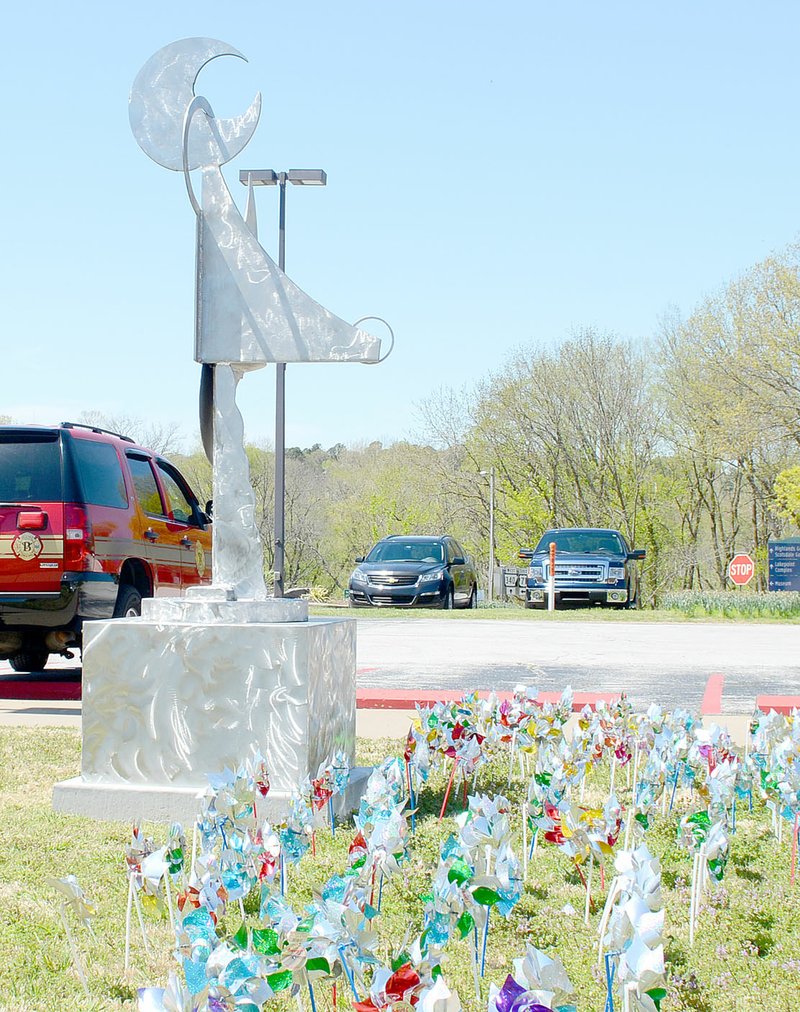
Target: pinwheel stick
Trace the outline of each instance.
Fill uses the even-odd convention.
[[[523,853],[523,881],[526,881],[529,855],[528,854],[527,836],[528,820],[528,803],[526,801],[522,803],[522,827],[523,845],[522,849]]]
[[[441,822],[444,816],[453,784],[457,767],[457,761],[454,757],[450,777],[447,786],[440,813],[439,822]]]
[[[607,991],[607,995],[606,1004],[604,1012],[614,1012],[613,988],[613,984],[615,973],[615,966],[613,962],[614,953],[610,953],[605,956],[606,983]]]
[[[694,941],[695,928],[698,917],[700,895],[704,885],[706,869],[706,851],[705,844],[702,844],[694,859],[692,885],[690,903],[689,944],[693,947]]]
[[[511,785],[516,748],[517,736],[517,729],[515,728],[512,733],[509,763],[507,786],[510,787]]]
[[[472,964],[476,1000],[481,1001],[481,990],[479,968],[478,962],[477,937],[477,927],[473,932],[473,943],[471,947],[472,953]]]
[[[592,854],[590,857],[588,875],[586,885],[586,894],[585,907],[584,922],[587,926],[589,923],[589,919],[591,899],[591,893],[592,877],[594,862],[594,858]]]
[[[409,795],[411,830],[415,834],[416,800],[413,785],[411,765],[411,762],[406,762],[406,770]]]
[[[681,769],[681,765],[685,764],[685,760],[682,760],[681,763],[676,764],[675,775],[672,790],[669,806],[669,813],[671,814],[673,807]]]
[[[142,936],[143,944],[148,957],[151,955],[151,951],[147,934],[140,898],[134,883],[133,894],[133,899]]]
[[[195,862],[197,853],[198,835],[198,825],[196,821],[193,828],[191,858],[191,862],[189,871],[191,876],[194,872]]]
[[[311,1012],[316,1012],[316,1005],[313,987],[309,976],[306,975],[307,980],[308,990],[311,1007]]]
[[[794,820],[792,837],[791,866],[790,882],[793,886],[795,882],[798,844],[798,821],[800,817],[796,812]]]
[[[59,909],[60,915],[71,951],[72,959],[87,998],[91,998],[87,979],[77,947],[66,916],[65,907],[63,903]]]
[[[166,898],[171,929],[174,934],[175,929],[174,913],[172,901],[169,870],[167,869],[164,875],[164,881]]]
[[[132,920],[133,890],[133,881],[129,877],[129,885],[126,914],[125,952],[124,963],[125,972],[129,970],[130,960],[131,921]]]
[[[356,1002],[360,1001],[359,995],[356,988],[353,972],[346,960],[344,953],[344,948],[342,945],[339,949],[340,958]]]
[[[598,931],[600,938],[599,945],[598,964],[602,965],[603,957],[603,943],[608,924],[617,895],[622,891],[622,883],[618,876],[613,879],[611,887],[605,904]],[[607,973],[609,965],[608,961],[611,954],[605,956]]]
[[[491,907],[487,905],[485,909],[486,913],[484,928],[482,947],[480,973],[481,978],[483,978],[485,974],[485,966],[490,916]]]

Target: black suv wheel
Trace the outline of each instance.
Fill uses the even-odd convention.
[[[15,672],[36,672],[44,669],[49,658],[49,654],[46,650],[31,648],[26,650],[21,651],[9,658],[10,665]]]

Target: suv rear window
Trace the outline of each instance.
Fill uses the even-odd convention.
[[[74,438],[72,444],[83,490],[85,501],[94,505],[118,508],[127,508],[128,502],[123,474],[117,452],[113,445],[88,439]]]
[[[37,502],[57,502],[62,500],[61,457],[58,433],[43,433],[5,432],[0,435],[0,502],[20,503]]]

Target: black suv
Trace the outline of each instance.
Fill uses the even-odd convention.
[[[457,541],[449,536],[411,536],[393,535],[380,540],[366,556],[355,559],[358,564],[349,581],[349,601],[351,606],[367,605],[412,607],[423,606],[450,609],[454,607],[477,608],[477,575],[473,564]]]

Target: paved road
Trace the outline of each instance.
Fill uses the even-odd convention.
[[[721,673],[725,676],[722,713],[751,713],[758,693],[800,693],[800,626],[697,623],[499,621],[495,620],[450,621],[445,619],[422,618],[399,621],[371,619],[358,622],[358,682],[364,687],[511,689],[518,683],[544,690],[559,689],[569,683],[577,691],[625,691],[637,709],[654,701],[671,708],[680,705],[699,710],[709,674]]]
[[[669,708],[680,705],[699,710],[708,678],[713,672],[725,675],[721,712],[747,714],[753,711],[756,696],[761,693],[800,694],[800,626],[625,622],[565,622],[463,619],[456,621],[426,617],[418,619],[365,619],[358,621],[358,684],[363,687],[386,687],[406,689],[512,689],[517,683],[544,690],[559,690],[569,683],[577,691],[625,691],[637,709],[656,701]],[[80,673],[75,661],[52,659],[47,670]],[[6,662],[0,662],[0,675],[13,673]]]

